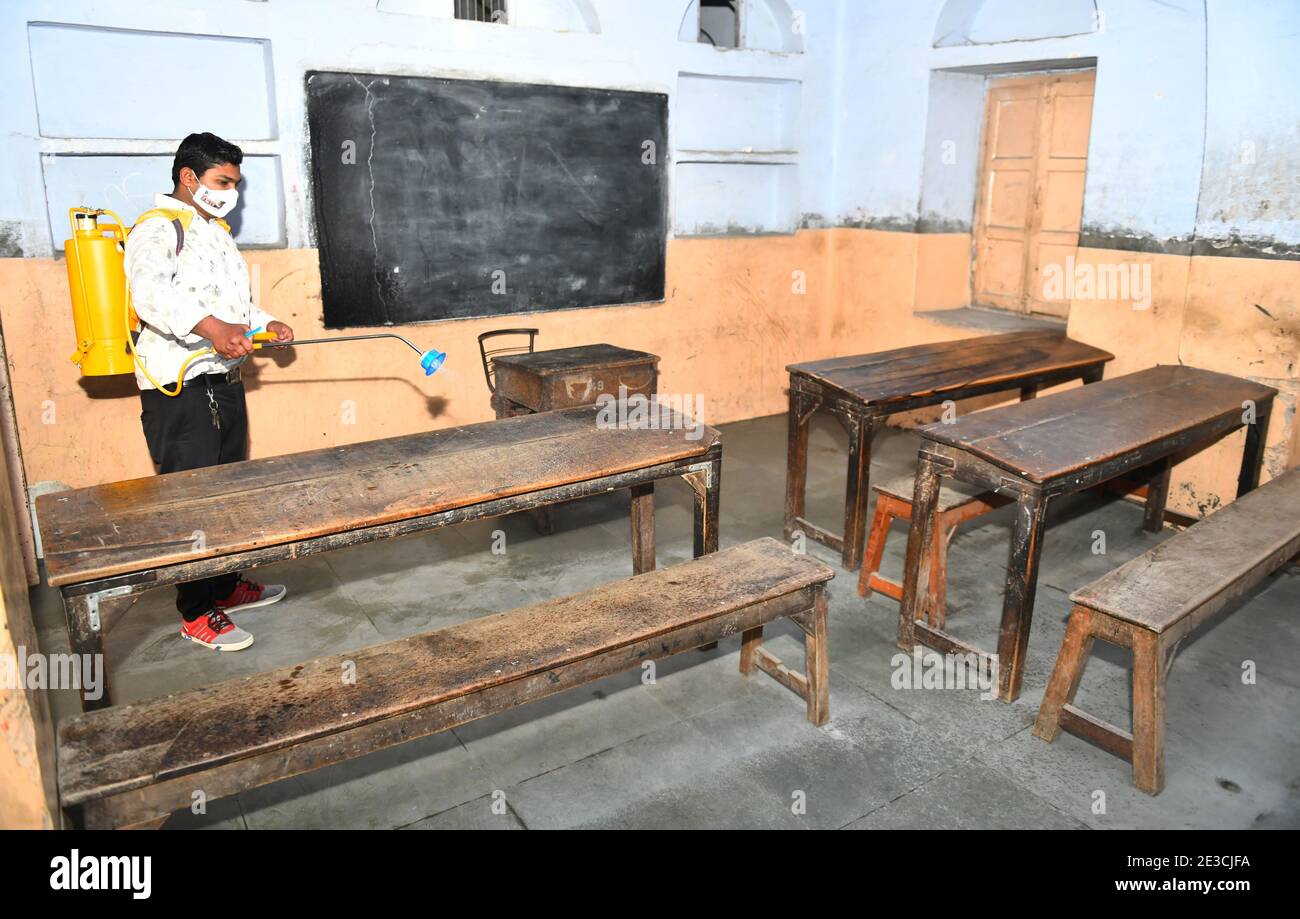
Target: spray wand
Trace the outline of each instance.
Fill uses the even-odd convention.
[[[278,341],[274,333],[262,331],[260,328],[245,334],[254,341],[254,349],[293,347],[307,345],[386,338],[396,339],[409,347],[420,356],[420,364],[426,376],[430,376],[440,368],[446,359],[446,353],[433,349],[423,351],[403,336],[392,333],[384,333],[312,339],[297,339],[290,341]]]

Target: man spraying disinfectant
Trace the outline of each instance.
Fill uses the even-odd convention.
[[[252,301],[248,269],[223,219],[236,206],[243,154],[240,148],[208,132],[186,136],[176,153],[172,169],[173,192],[155,195],[155,209],[145,213],[126,238],[124,262],[133,305],[143,327],[135,344],[144,436],[153,459],[162,474],[240,461],[248,459],[248,421],[240,364],[255,350],[250,331],[263,328],[279,342],[293,341],[293,329],[259,309]],[[229,614],[277,602],[287,594],[284,585],[260,585],[234,573],[178,585],[177,607],[182,616],[181,637],[215,651],[237,651],[249,647],[255,638],[229,618]],[[177,380],[186,362],[183,386],[172,396],[155,382]]]

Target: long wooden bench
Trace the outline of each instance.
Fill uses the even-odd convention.
[[[87,827],[156,827],[199,792],[211,800],[403,743],[741,632],[741,673],[763,669],[806,700],[808,719],[819,726],[829,718],[826,586],[833,569],[768,537],[689,562],[558,599],[388,643],[151,700],[83,713],[58,725],[58,773],[62,802],[76,821]],[[789,670],[761,646],[763,625],[787,616],[805,633],[806,673]]]
[[[1051,743],[1064,728],[1131,762],[1136,786],[1154,795],[1164,788],[1165,682],[1172,655],[1181,639],[1300,553],[1300,473],[1297,469],[1269,482],[1074,594],[1070,620],[1034,728],[1035,735]],[[1132,732],[1126,732],[1071,705],[1093,644],[1096,638],[1130,649],[1133,657]]]

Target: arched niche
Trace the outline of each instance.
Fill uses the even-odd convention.
[[[804,21],[802,12],[797,12],[787,0],[737,0],[741,5],[740,12],[741,48],[789,53],[802,53],[804,49]],[[684,10],[679,29],[679,41],[695,43],[699,40],[700,0],[689,0]]]
[[[1038,0],[948,0],[941,11],[934,33],[934,47],[942,47],[1022,41],[1087,34],[1098,30],[1100,19],[1095,0],[1053,0],[1049,4]]]
[[[516,27],[587,33],[600,33],[599,18],[591,0],[519,0],[507,4],[509,25]],[[376,7],[380,12],[425,16],[433,18],[450,19],[454,17],[454,0],[377,0]]]

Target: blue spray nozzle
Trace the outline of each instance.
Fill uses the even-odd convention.
[[[423,353],[421,357],[421,365],[425,372],[426,377],[434,374],[444,364],[446,357],[446,353],[435,350],[430,350]]]

